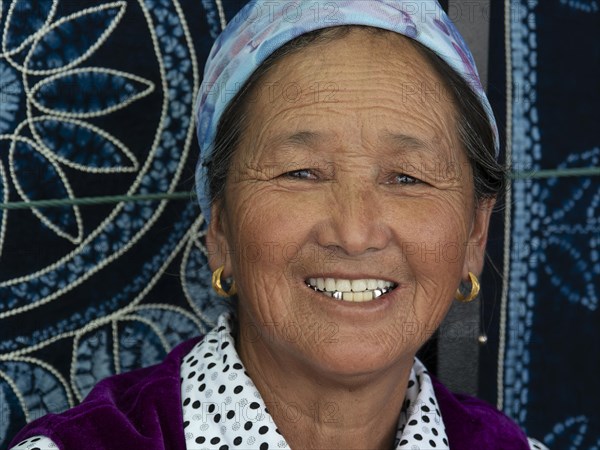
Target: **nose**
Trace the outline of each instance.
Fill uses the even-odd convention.
[[[385,223],[383,205],[375,187],[369,184],[360,182],[353,184],[347,183],[339,184],[334,188],[325,212],[326,219],[321,222],[318,231],[318,244],[347,256],[357,256],[383,249],[387,246],[391,238],[391,230]]]

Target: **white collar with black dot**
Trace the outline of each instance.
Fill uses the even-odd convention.
[[[183,414],[187,450],[213,449],[289,449],[288,444],[280,433],[259,392],[247,374],[236,350],[232,330],[233,320],[227,312],[220,316],[216,327],[184,357],[181,367]],[[400,416],[395,446],[396,450],[448,449],[447,437],[430,378],[423,364],[416,358],[411,372],[405,400]],[[296,412],[290,409],[287,414],[293,416]]]

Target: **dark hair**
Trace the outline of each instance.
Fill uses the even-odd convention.
[[[466,151],[473,173],[475,195],[477,200],[494,198],[503,190],[506,172],[502,165],[496,162],[493,131],[484,109],[477,96],[468,83],[434,52],[416,41],[412,41],[437,72],[452,94],[457,109],[457,130],[459,138]],[[344,37],[354,28],[360,28],[374,34],[384,33],[388,31],[371,27],[347,25],[316,30],[297,37],[278,49],[261,64],[227,106],[218,124],[213,155],[207,164],[208,168],[209,192],[211,203],[223,199],[225,185],[232,157],[238,145],[247,121],[248,98],[265,74],[273,67],[276,62],[313,44],[326,43]]]

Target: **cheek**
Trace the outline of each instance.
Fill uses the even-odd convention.
[[[412,212],[408,217],[403,230],[402,247],[407,266],[412,276],[414,285],[414,306],[417,319],[429,323],[441,321],[452,301],[455,291],[460,279],[468,241],[467,224],[466,219],[468,215],[462,202],[448,199],[443,201],[422,202],[419,207],[412,208]]]
[[[268,193],[268,187],[263,189],[248,189],[240,198],[234,211],[235,217],[230,235],[235,239],[237,235],[238,244],[241,248],[251,246],[260,249],[260,253],[269,258],[260,258],[258,262],[274,262],[281,263],[281,259],[287,255],[287,259],[293,259],[293,250],[300,245],[304,220],[300,220],[301,216],[305,215],[294,209],[294,203],[286,202],[272,193]]]
[[[413,229],[415,241],[419,245],[418,260],[426,266],[438,267],[443,266],[449,269],[455,265],[461,265],[465,254],[468,235],[465,210],[459,204],[448,202],[438,202],[425,210],[421,220],[414,224]]]
[[[247,188],[236,191],[235,201],[230,202],[227,214],[230,219],[228,225],[227,239],[230,244],[233,276],[237,284],[241,302],[259,310],[263,320],[267,320],[268,316],[280,315],[282,311],[277,312],[276,309],[289,308],[289,304],[281,304],[275,299],[290,298],[290,285],[293,280],[293,269],[299,250],[303,246],[302,237],[306,235],[302,228],[304,221],[300,220],[289,205],[283,208],[276,196],[268,195],[267,189],[253,188]],[[267,303],[264,299],[270,299]]]

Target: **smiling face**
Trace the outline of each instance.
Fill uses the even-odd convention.
[[[471,171],[456,132],[455,111],[450,97],[431,65],[409,39],[392,33],[370,33],[356,28],[342,38],[318,44],[283,58],[266,74],[252,96],[248,111],[249,122],[231,164],[223,201],[214,205],[207,243],[217,251],[210,256],[211,269],[225,264],[224,276],[235,278],[239,296],[240,352],[261,359],[263,364],[276,364],[331,377],[371,375],[399,365],[412,365],[413,355],[438,326],[448,310],[461,278],[466,280],[468,271],[481,272],[490,208],[476,208]]]

